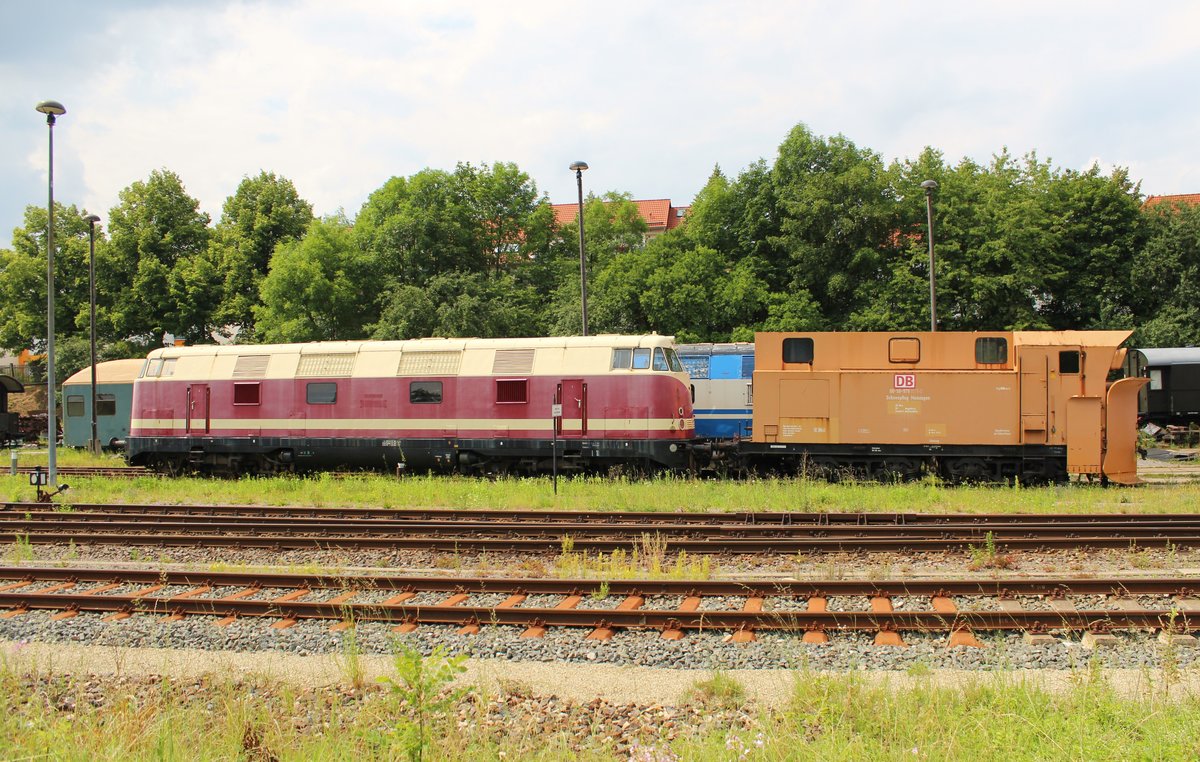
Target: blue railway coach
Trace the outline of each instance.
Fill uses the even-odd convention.
[[[731,440],[750,437],[752,430],[752,420],[754,353],[754,343],[678,344],[677,351],[681,361],[691,378],[696,434],[699,438]]]

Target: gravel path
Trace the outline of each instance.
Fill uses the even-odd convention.
[[[66,674],[129,677],[164,676],[190,681],[205,675],[264,678],[315,689],[347,682],[345,663],[337,654],[302,656],[280,652],[254,653],[70,644],[19,643],[0,641],[8,670],[45,677]],[[472,658],[459,682],[483,686],[493,694],[518,688],[533,696],[554,696],[577,702],[600,700],[623,704],[678,705],[697,682],[711,676],[707,670],[665,669],[633,665],[522,663]],[[986,673],[968,669],[910,670],[906,672],[858,670],[860,677],[906,693],[917,683],[947,686],[977,685],[982,681],[1020,681],[1040,685],[1052,690],[1066,690],[1078,684],[1077,670],[1030,670],[1016,668]],[[807,673],[791,669],[733,669],[726,673],[744,686],[748,697],[763,704],[780,705],[789,699],[794,683]],[[1104,672],[1115,689],[1131,696],[1145,691],[1150,680],[1161,689],[1161,675],[1144,669],[1114,669]],[[1174,674],[1171,690],[1182,696],[1200,693],[1200,671],[1186,670]],[[367,684],[393,672],[389,658],[378,656],[363,656],[362,663]]]

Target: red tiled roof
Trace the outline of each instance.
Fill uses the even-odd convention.
[[[690,207],[686,206],[680,207],[672,206],[669,199],[653,199],[651,200],[633,200],[639,213],[646,222],[650,232],[659,232],[677,227],[683,220]],[[557,224],[573,223],[577,218],[579,208],[577,203],[552,204]]]
[[[1200,193],[1195,193],[1191,194],[1183,194],[1148,196],[1144,202],[1144,208],[1150,208],[1165,203],[1192,206],[1200,206]]]

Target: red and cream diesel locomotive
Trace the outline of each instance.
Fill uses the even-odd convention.
[[[601,470],[616,465],[684,469],[690,467],[694,422],[689,382],[669,336],[607,336],[516,339],[430,339],[266,345],[167,347],[151,352],[133,386],[133,410],[126,455],[130,463],[175,473],[186,470],[231,473],[262,473],[352,468],[534,473],[550,470],[554,456],[565,470]]]

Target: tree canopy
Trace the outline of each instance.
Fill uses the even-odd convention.
[[[1143,207],[1140,189],[1124,169],[1062,169],[1032,153],[1017,157],[1002,148],[986,162],[963,159],[952,165],[934,147],[892,164],[842,135],[820,136],[801,123],[785,135],[774,158],[753,162],[734,176],[715,166],[681,226],[652,237],[629,193],[613,191],[587,197],[584,212],[590,332],[660,332],[688,341],[750,340],[756,330],[926,330],[929,324],[929,238],[923,180],[938,182],[932,197],[939,328],[950,330],[1134,328],[1139,345],[1195,344],[1200,327],[1200,208]],[[214,227],[176,174],[164,168],[124,189],[97,237],[99,326],[104,352],[135,354],[157,344],[165,332],[199,343],[216,336],[241,342],[444,336],[566,335],[580,332],[578,219],[557,223],[549,201],[516,164],[499,162],[423,170],[389,179],[372,193],[352,220],[341,214],[318,220],[291,180],[269,171],[243,177]],[[45,334],[45,209],[30,206],[8,249],[0,250],[0,346],[39,349]],[[64,345],[87,330],[87,211],[60,205],[56,210],[56,326]]]

